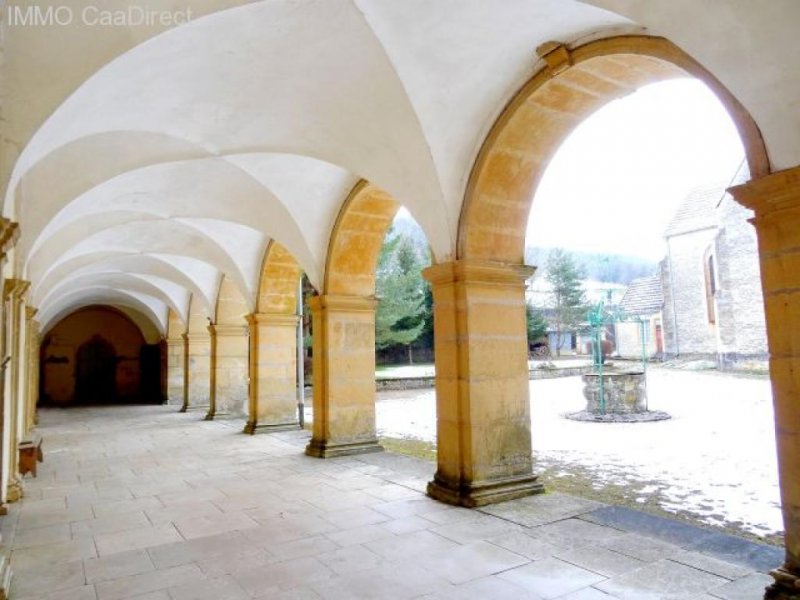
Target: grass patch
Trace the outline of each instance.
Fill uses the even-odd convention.
[[[753,541],[779,546],[783,546],[783,537],[779,535],[758,536],[743,528],[743,524],[738,522],[726,522],[722,525],[709,524],[702,520],[703,516],[687,510],[667,510],[662,506],[666,499],[659,491],[666,486],[663,482],[639,480],[622,483],[604,482],[599,486],[597,475],[589,468],[579,465],[553,462],[545,467],[541,462],[534,469],[540,473],[540,479],[548,492],[556,491],[612,505],[622,506],[647,513],[680,521],[695,526],[727,533]],[[409,456],[435,463],[437,458],[436,447],[434,443],[412,438],[403,438],[381,437],[380,442],[387,451]],[[723,515],[714,515],[723,520]]]
[[[421,459],[431,462],[435,462],[437,457],[436,445],[434,443],[412,438],[403,438],[381,437],[379,440],[380,444],[388,451]]]

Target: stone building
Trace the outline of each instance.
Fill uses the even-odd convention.
[[[664,292],[664,315],[665,353],[669,357],[714,359],[721,368],[744,362],[766,363],[767,347],[756,233],[751,223],[752,212],[734,201],[723,184],[695,189],[685,198],[666,230],[667,255],[661,264],[661,282]],[[746,180],[746,173],[738,173],[733,184]]]
[[[534,495],[543,489],[532,454],[524,285],[533,270],[523,263],[527,216],[549,160],[575,128],[608,103],[659,80],[696,77],[716,95],[742,136],[749,180],[730,189],[736,200],[752,210],[759,242],[785,526],[785,554],[767,598],[797,600],[800,588],[800,4],[796,0],[675,2],[671,0],[162,0],[143,8],[130,0],[4,3],[0,20],[0,510],[12,513],[3,523],[0,589],[8,585],[8,544],[19,544],[11,559],[28,598],[225,597],[227,559],[251,538],[265,544],[308,533],[300,545],[259,548],[268,565],[256,565],[246,584],[249,597],[288,597],[287,582],[326,576],[340,591],[360,575],[336,573],[315,558],[295,558],[333,543],[319,534],[344,526],[391,537],[380,565],[370,569],[363,586],[393,598],[443,594],[499,598],[497,572],[526,569],[516,576],[529,584],[554,560],[522,565],[492,544],[459,544],[472,539],[472,524],[456,523],[450,541],[437,534],[417,530],[417,512],[442,510],[441,502],[469,508]],[[198,476],[177,482],[169,458],[180,441],[136,431],[139,442],[152,441],[141,461],[99,464],[125,450],[105,430],[91,431],[81,423],[81,410],[59,413],[73,423],[70,441],[91,441],[88,452],[52,458],[64,470],[42,496],[21,500],[27,483],[22,477],[35,456],[41,344],[59,323],[84,307],[111,307],[139,328],[145,344],[161,347],[155,380],[185,423],[231,415],[246,415],[246,433],[296,429],[297,287],[303,272],[317,293],[308,304],[313,321],[313,429],[302,445],[244,438],[231,427],[211,447],[214,460],[181,455]],[[375,424],[375,265],[386,231],[401,204],[426,231],[434,265],[424,271],[433,288],[438,462],[421,489],[391,489],[400,502],[412,498],[395,516],[410,517],[392,532],[375,525],[374,498],[359,488],[379,472],[354,473],[350,456],[381,451]],[[251,507],[254,480],[270,484],[258,499],[276,501],[274,514],[252,517],[190,512],[179,502]],[[194,540],[147,519],[140,506],[158,507],[168,523],[188,516]],[[736,246],[737,232],[729,240],[704,227],[701,260]],[[750,354],[755,345],[720,331],[716,352]],[[589,523],[570,518],[554,524],[552,535],[583,539]],[[264,456],[242,478],[241,445],[263,443]],[[5,537],[6,525],[43,525],[28,536]],[[435,571],[441,589],[404,589]],[[671,571],[656,570],[641,578],[668,587]],[[456,588],[478,573],[492,590]],[[729,311],[713,286],[714,323]],[[282,518],[311,496],[316,504],[300,517]],[[712,269],[758,286],[753,272]],[[205,475],[225,473],[219,490],[204,485]],[[224,554],[201,568],[193,560],[215,550]],[[116,580],[97,582],[82,561],[104,562],[92,573]],[[107,420],[136,421],[117,405]],[[103,336],[103,322],[86,325],[86,337]],[[196,587],[178,594],[165,591],[179,580]],[[281,499],[286,479],[304,490]],[[128,523],[113,544],[103,531]],[[195,439],[221,430],[197,423]],[[54,545],[41,550],[20,547],[47,539]],[[81,485],[91,470],[104,485]],[[369,550],[337,564],[364,562]],[[326,481],[316,486],[305,476],[312,471]],[[574,589],[532,595],[567,597]],[[413,572],[396,551],[420,564]]]
[[[636,279],[631,282],[619,304],[619,308],[627,320],[615,323],[616,354],[624,358],[641,358],[643,353],[650,358],[661,357],[664,351],[663,336],[663,297],[661,279],[659,275]]]

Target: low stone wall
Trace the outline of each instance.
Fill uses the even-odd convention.
[[[435,387],[435,376],[424,376],[420,377],[400,378],[392,378],[376,379],[376,387],[377,391],[392,390],[426,389]]]
[[[543,368],[538,368],[530,369],[529,374],[529,379],[534,380],[556,378],[584,375],[593,372],[593,368],[590,364],[585,366],[571,367]]]
[[[420,376],[422,377],[390,378],[376,379],[376,391],[404,390],[421,389],[431,389],[435,387],[435,376]],[[572,367],[540,368],[530,369],[529,374],[529,379],[534,380],[566,377],[583,375],[592,372],[592,366],[586,366]]]

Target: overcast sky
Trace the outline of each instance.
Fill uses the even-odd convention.
[[[743,158],[742,145],[734,126],[723,107],[706,86],[697,80],[681,79],[646,86],[630,96],[610,103],[582,123],[559,149],[548,168],[535,196],[528,226],[527,244],[532,245],[634,255],[657,260],[664,256],[662,232],[680,202],[694,186],[710,183],[730,181]]]

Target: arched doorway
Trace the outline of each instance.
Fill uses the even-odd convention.
[[[40,358],[40,386],[39,403],[43,405],[65,406],[80,404],[161,403],[163,396],[161,345],[153,333],[144,331],[134,320],[121,310],[110,306],[92,305],[72,312],[56,323],[45,327],[41,343]]]
[[[94,404],[114,402],[117,397],[116,379],[117,355],[113,345],[99,334],[95,334],[78,348],[76,355],[75,378],[76,378],[75,401],[82,404]]]

